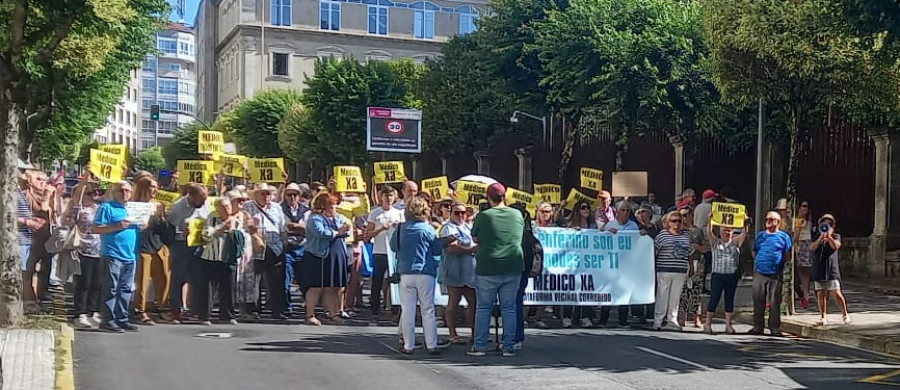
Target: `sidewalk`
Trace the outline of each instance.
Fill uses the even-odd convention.
[[[2,390],[50,390],[54,388],[54,332],[50,330],[10,329],[0,331],[0,369],[2,369]]]
[[[849,312],[853,322],[848,326],[843,324],[840,310],[833,300],[829,300],[827,320],[829,324],[823,327],[815,326],[819,316],[815,300],[811,300],[808,310],[803,310],[796,302],[797,314],[790,316],[782,316],[782,331],[793,334],[877,352],[900,356],[900,296],[887,294],[886,290],[846,281],[843,286],[843,292],[847,300]],[[752,323],[752,281],[743,279],[738,289],[736,299],[736,320],[745,323]]]

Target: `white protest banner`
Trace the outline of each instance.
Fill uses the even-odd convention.
[[[126,220],[134,224],[143,225],[148,223],[150,217],[154,214],[156,207],[154,203],[150,202],[128,202],[126,205],[126,211],[127,213]]]
[[[609,306],[647,304],[655,302],[654,242],[649,236],[641,236],[636,232],[620,232],[616,234],[590,229],[536,228],[535,233],[544,249],[544,273],[531,279],[525,291],[525,305],[556,305]]]

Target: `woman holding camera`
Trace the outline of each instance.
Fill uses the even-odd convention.
[[[832,214],[824,214],[819,220],[819,226],[813,234],[810,249],[812,253],[812,278],[817,296],[821,319],[816,324],[823,327],[826,323],[828,296],[833,297],[843,312],[843,321],[845,325],[850,325],[852,321],[848,313],[846,301],[841,291],[840,280],[840,273],[838,261],[838,251],[841,246],[840,235],[835,232],[836,220]]]

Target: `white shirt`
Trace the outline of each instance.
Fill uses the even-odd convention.
[[[389,210],[385,210],[381,207],[377,207],[371,211],[367,218],[367,222],[373,223],[376,231],[384,226],[389,226],[396,223],[404,222],[404,212],[392,206]],[[373,254],[387,254],[389,247],[389,240],[395,228],[391,228],[380,232],[375,236],[373,244]]]

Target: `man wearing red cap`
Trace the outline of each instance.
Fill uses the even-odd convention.
[[[702,202],[698,205],[696,207],[694,211],[694,227],[705,230],[709,221],[709,218],[712,206],[711,205],[716,195],[715,191],[711,189],[707,189],[702,194]]]
[[[524,256],[522,248],[522,242],[524,231],[524,220],[520,211],[506,206],[504,201],[506,190],[502,184],[496,183],[489,186],[487,190],[487,197],[491,207],[476,216],[471,233],[478,246],[476,257],[476,293],[477,303],[475,327],[475,342],[472,349],[466,353],[471,356],[485,356],[490,332],[490,318],[494,304],[499,298],[503,328],[502,344],[503,356],[510,357],[516,356],[515,340],[518,323],[516,312],[516,301],[521,275],[524,270]]]

